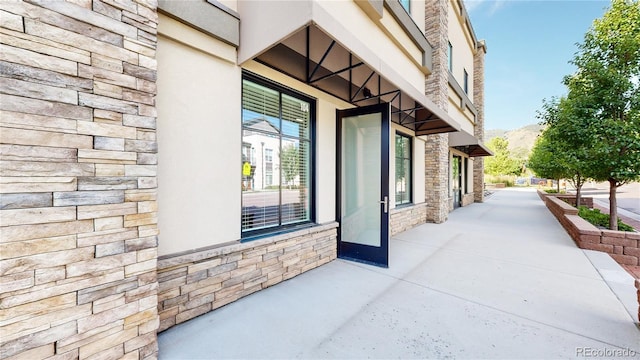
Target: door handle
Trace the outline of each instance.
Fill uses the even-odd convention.
[[[384,212],[387,213],[388,213],[388,207],[389,203],[388,200],[388,196],[384,196],[384,200],[378,202],[381,204],[384,204]]]

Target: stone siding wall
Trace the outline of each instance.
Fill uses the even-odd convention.
[[[437,223],[441,223],[447,220],[452,200],[449,196],[449,157],[448,134],[429,135],[425,144],[425,194],[427,206],[427,221]]]
[[[430,99],[443,110],[448,111],[448,60],[447,56],[448,50],[448,0],[434,0],[425,2],[426,17],[425,22],[425,36],[433,48],[433,71],[427,78],[425,83],[426,95]],[[444,222],[448,217],[450,202],[448,191],[449,178],[449,147],[447,134],[426,135],[425,152],[425,194],[427,206],[427,221],[438,223]]]
[[[475,193],[470,193],[468,194],[464,194],[462,200],[462,207],[467,206],[475,202]]]
[[[30,0],[26,1],[0,1],[0,93],[1,212],[0,259],[0,359],[99,359],[113,358],[144,359],[157,357],[156,330],[159,324],[157,309],[156,142],[156,2],[152,0],[89,0],[57,1]]]
[[[486,47],[484,42],[480,41],[478,45],[477,51],[474,56],[474,68],[473,79],[474,83],[473,96],[473,102],[477,112],[476,120],[474,130],[474,136],[483,143],[484,141],[484,75]],[[484,157],[475,157],[473,164],[473,184],[475,192],[474,197],[475,202],[484,202]]]
[[[410,229],[426,222],[427,207],[426,203],[417,204],[409,206],[405,206],[391,210],[390,215],[390,232],[391,236]]]
[[[337,255],[337,222],[245,243],[235,243],[181,255],[162,257],[158,262],[158,279],[159,283],[158,306],[160,317],[160,331],[226,305],[243,297],[293,277],[334,260]]]

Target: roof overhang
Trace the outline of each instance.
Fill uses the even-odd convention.
[[[288,11],[282,11],[282,7],[274,6],[269,2],[251,2],[251,9],[246,8],[248,13],[261,15],[246,17],[242,7],[244,2],[239,2],[241,17],[241,38],[238,59],[240,64],[250,60],[255,60],[356,106],[363,106],[389,102],[392,110],[391,120],[414,131],[417,136],[458,131],[462,126],[428,98],[393,67],[389,65],[343,25],[337,21],[315,0],[287,2]],[[260,36],[243,36],[243,34],[260,34]]]
[[[467,154],[471,157],[489,156],[493,156],[492,151],[486,147],[483,143],[474,136],[464,130],[448,134],[449,138],[449,146],[461,151]]]

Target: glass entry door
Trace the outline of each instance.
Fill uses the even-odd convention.
[[[388,267],[389,235],[389,118],[390,109],[388,103],[366,107],[337,111],[338,159],[338,218],[340,225],[338,252],[339,257],[384,267]]]
[[[457,208],[461,206],[462,198],[462,160],[461,156],[453,156],[452,170],[453,172],[452,176],[453,184],[453,198],[454,208]]]

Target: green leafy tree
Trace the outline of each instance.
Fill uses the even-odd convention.
[[[548,138],[543,135],[537,139],[528,159],[528,168],[530,169],[539,177],[559,180],[567,177],[567,170],[559,156],[557,156],[558,152]],[[558,180],[558,191],[560,190]]]
[[[517,175],[521,174],[523,165],[521,161],[512,157],[508,149],[509,142],[505,138],[497,137],[491,139],[486,146],[494,152],[493,156],[485,158],[484,163],[485,173],[491,175]]]
[[[583,121],[574,104],[567,98],[554,98],[549,101],[544,101],[542,111],[538,113],[538,117],[546,127],[539,141],[537,152],[534,157],[529,159],[529,167],[533,169],[537,167],[539,171],[545,172],[545,175],[538,175],[556,179],[565,178],[576,188],[576,204],[581,204],[581,190],[584,183],[587,179],[585,175],[586,169],[590,160],[590,151],[592,147],[591,132],[583,126]]]
[[[300,169],[299,157],[300,157],[299,151],[296,146],[291,144],[283,148],[280,154],[281,165],[283,176],[287,185],[288,185],[298,176]]]
[[[611,6],[601,19],[597,19],[585,36],[583,43],[578,45],[579,49],[571,62],[577,67],[576,73],[565,78],[564,82],[569,91],[568,97],[573,121],[579,120],[582,130],[576,131],[575,137],[584,134],[583,140],[588,139],[591,143],[584,169],[586,175],[598,181],[608,181],[610,186],[609,198],[610,202],[610,229],[617,229],[617,208],[616,191],[619,186],[640,179],[640,2],[628,0],[613,0]]]

